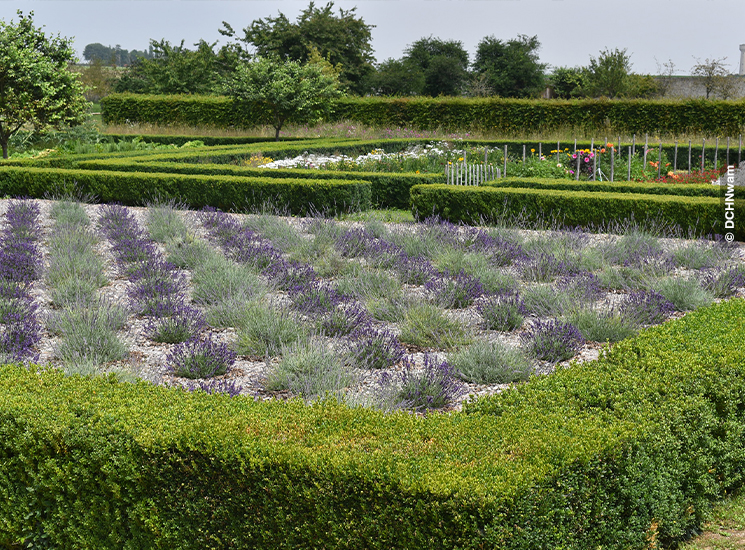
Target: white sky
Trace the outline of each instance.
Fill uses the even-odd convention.
[[[739,44],[745,44],[745,0],[626,0],[622,1],[550,0],[337,0],[334,8],[357,8],[356,14],[372,26],[372,44],[378,61],[400,57],[408,44],[427,36],[461,41],[473,59],[479,41],[490,34],[504,41],[520,34],[537,35],[541,43],[540,60],[553,66],[585,65],[604,48],[627,48],[635,73],[657,74],[657,63],[673,60],[677,74],[689,74],[695,58],[727,58],[729,72],[738,73],[740,60]],[[225,43],[218,31],[224,19],[238,32],[254,20],[283,13],[292,21],[310,3],[305,0],[0,0],[0,20],[16,19],[16,10],[33,11],[36,24],[45,26],[47,32],[73,38],[80,58],[86,44],[98,42],[108,46],[120,45],[125,49],[146,49],[150,39],[165,39],[177,45],[184,38],[187,48],[202,38],[210,42]],[[324,6],[327,0],[319,0],[315,5]]]

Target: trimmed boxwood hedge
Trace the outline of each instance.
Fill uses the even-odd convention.
[[[272,169],[245,167],[226,164],[198,164],[171,162],[148,162],[132,163],[125,160],[94,160],[78,162],[77,167],[85,170],[153,172],[181,174],[198,174],[207,176],[218,175],[228,175],[249,178],[258,178],[332,180],[354,180],[358,179],[370,182],[372,203],[375,207],[409,209],[409,189],[414,185],[421,184],[442,183],[445,179],[445,175],[429,174],[372,172],[340,171],[330,171],[311,169]]]
[[[692,196],[721,198],[726,187],[709,184],[672,184],[649,182],[623,181],[612,182],[606,181],[579,181],[544,178],[519,178],[507,177],[484,183],[484,186],[507,188],[552,189],[556,190],[642,194]],[[737,186],[734,190],[734,197],[745,200],[745,187]]]
[[[720,200],[712,197],[696,197],[626,193],[616,193],[538,189],[461,186],[436,184],[412,186],[411,191],[411,203],[414,216],[420,219],[435,214],[454,223],[461,222],[469,224],[500,219],[504,217],[520,217],[523,221],[557,223],[569,227],[602,227],[607,225],[608,221],[635,220],[643,222],[648,220],[675,225],[699,235],[724,233],[724,208]],[[737,240],[745,240],[745,225],[741,219],[737,219],[734,235]],[[734,204],[735,212],[745,212],[745,200],[736,199]]]
[[[300,400],[263,402],[150,385],[118,383],[114,378],[67,377],[51,368],[0,366],[0,545],[23,542],[62,548],[131,549],[277,548],[524,549],[646,548],[687,537],[699,525],[711,501],[742,485],[745,444],[745,301],[736,299],[699,310],[616,345],[596,362],[578,364],[467,407],[465,413],[419,416],[348,407],[329,400],[306,406]]]
[[[295,215],[306,215],[316,213],[331,215],[352,210],[368,210],[371,206],[371,187],[369,182],[361,180],[334,180],[286,179],[226,176],[185,175],[179,174],[79,170],[55,168],[0,167],[0,195],[45,198],[51,195],[90,195],[103,202],[117,202],[127,205],[141,205],[150,200],[173,199],[193,209],[210,206],[226,210],[248,210],[271,205],[283,212]]]

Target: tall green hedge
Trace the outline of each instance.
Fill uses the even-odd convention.
[[[544,132],[567,128],[585,132],[616,132],[626,134],[670,134],[701,133],[714,136],[739,136],[745,128],[745,100],[727,101],[695,99],[681,100],[529,100],[494,98],[346,98],[336,101],[330,120],[351,120],[371,125],[397,127],[403,126],[424,129],[444,128],[454,130],[475,129],[508,133]],[[228,98],[220,96],[161,96],[126,94],[113,94],[101,100],[102,115],[105,123],[135,122],[161,124],[212,125],[223,127],[249,127],[268,124],[270,119],[266,111],[258,107],[249,111],[237,110]]]
[[[711,501],[742,485],[745,450],[745,301],[737,299],[702,309],[618,344],[598,361],[575,365],[468,407],[466,413],[434,414],[423,418],[403,413],[390,414],[323,401],[307,407],[300,400],[264,402],[151,385],[118,383],[112,378],[65,377],[61,372],[34,367],[0,366],[0,545],[24,542],[38,547],[116,549],[324,548],[437,549],[643,549],[685,538],[699,525]]]

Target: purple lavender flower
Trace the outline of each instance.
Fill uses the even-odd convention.
[[[370,321],[367,311],[357,303],[343,304],[324,314],[318,321],[318,327],[321,333],[331,337],[348,335],[360,326],[369,323]]]
[[[576,301],[582,303],[591,302],[595,302],[605,295],[605,293],[598,278],[590,272],[583,271],[572,275],[561,277],[556,284],[557,290],[561,291]]]
[[[493,237],[486,233],[482,231],[477,233],[470,246],[470,250],[483,253],[488,257],[490,263],[496,267],[501,267],[506,266],[526,257],[527,255],[519,244],[509,240],[497,237]]]
[[[353,228],[343,233],[336,239],[335,248],[340,252],[342,256],[350,258],[358,257],[364,255],[367,248],[374,240],[374,236],[363,229]]]
[[[236,384],[235,380],[214,379],[189,381],[182,388],[189,392],[202,391],[210,395],[217,394],[226,394],[230,397],[236,397],[241,394],[243,388],[240,384]]]
[[[327,283],[318,281],[313,281],[307,285],[300,286],[290,289],[289,295],[293,302],[294,307],[299,311],[306,314],[323,314],[329,312],[348,299],[348,297],[339,293],[337,290]]]
[[[422,257],[411,257],[405,254],[400,254],[397,259],[397,262],[393,265],[393,269],[397,272],[401,281],[406,284],[421,285],[437,274],[437,271],[427,259]]]
[[[518,269],[524,279],[536,282],[549,282],[559,275],[565,275],[572,272],[572,267],[568,264],[559,260],[550,253],[539,253],[539,254],[522,258],[517,264]]]
[[[399,362],[405,356],[405,349],[395,335],[387,329],[379,330],[367,325],[356,329],[350,336],[351,343],[349,349],[349,356],[353,366],[361,368],[374,369],[386,368]]]
[[[304,287],[316,280],[317,276],[312,266],[292,260],[288,261],[281,257],[267,266],[262,272],[265,275],[280,289],[285,290],[300,286]]]
[[[510,331],[520,327],[528,311],[523,301],[517,293],[503,293],[484,297],[477,302],[476,308],[483,318],[487,329],[501,331]]]
[[[740,269],[733,266],[725,268],[715,269],[702,271],[700,274],[700,280],[702,288],[711,292],[717,298],[726,298],[735,294],[738,288],[745,286],[745,273]]]
[[[583,336],[576,327],[569,323],[563,323],[556,320],[541,321],[537,319],[527,331],[520,335],[521,342],[534,357],[554,363],[566,360],[574,356],[585,343]]]
[[[206,325],[204,316],[200,310],[180,303],[170,316],[161,315],[150,319],[145,327],[145,333],[148,338],[156,342],[171,343],[181,343],[197,336]],[[163,307],[163,303],[158,305]]]
[[[452,278],[448,271],[442,275],[434,277],[424,285],[425,292],[437,303],[446,308],[452,308],[454,309],[468,307],[475,299],[484,294],[484,290],[479,279],[471,276],[462,270]]]
[[[637,323],[641,325],[649,325],[661,323],[671,314],[675,311],[675,305],[657,292],[652,290],[642,290],[630,293],[620,307],[621,314],[632,319]]]
[[[418,411],[443,408],[464,393],[464,387],[450,365],[445,361],[440,361],[435,354],[424,354],[424,368],[422,372],[414,372],[410,362],[406,362],[401,378],[401,387],[399,391],[399,398],[405,403],[407,407]]]
[[[192,338],[180,344],[176,345],[166,358],[169,371],[178,376],[192,379],[212,377],[225,374],[235,361],[235,354],[227,345],[213,341],[211,337],[204,339]]]

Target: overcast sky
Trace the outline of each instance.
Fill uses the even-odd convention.
[[[673,60],[677,74],[689,74],[695,58],[726,58],[730,72],[738,73],[740,60],[739,44],[745,44],[745,0],[633,0],[615,1],[557,0],[337,0],[334,5],[346,9],[357,8],[356,13],[372,28],[372,44],[376,59],[399,58],[408,44],[427,36],[460,41],[473,58],[479,41],[490,34],[505,41],[520,34],[537,35],[541,44],[540,59],[551,66],[582,66],[604,49],[627,48],[635,73],[657,74],[657,63]],[[0,0],[0,20],[16,19],[16,10],[33,11],[35,22],[48,32],[73,38],[80,58],[86,44],[98,42],[108,46],[120,45],[125,49],[146,49],[150,39],[165,39],[177,45],[183,39],[188,48],[200,39],[220,42],[223,37],[217,32],[225,20],[239,31],[254,20],[283,13],[293,21],[310,2],[301,0]],[[315,5],[324,6],[326,0],[319,0]]]

